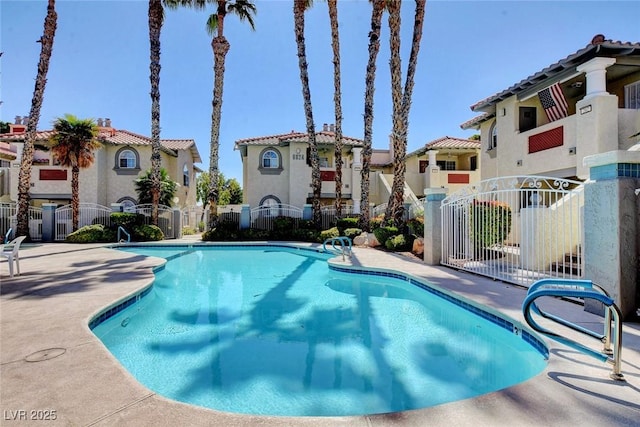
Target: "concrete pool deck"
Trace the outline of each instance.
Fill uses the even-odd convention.
[[[129,426],[388,426],[640,426],[640,323],[625,323],[623,327],[622,371],[626,382],[609,380],[611,366],[552,340],[544,339],[551,352],[547,368],[539,375],[519,385],[475,398],[424,409],[388,414],[351,417],[263,417],[219,412],[172,401],[156,394],[138,383],[111,355],[87,327],[91,318],[106,307],[148,285],[153,279],[152,267],[161,264],[161,260],[110,249],[100,245],[25,244],[20,251],[21,275],[9,279],[6,262],[0,263],[0,425]],[[426,279],[433,284],[499,311],[522,323],[521,304],[527,291],[505,283],[442,267],[431,267],[409,257],[366,248],[355,248],[352,264],[393,269]],[[559,307],[564,317],[585,327],[601,325],[603,319],[585,312],[577,304],[551,300],[547,308]],[[597,341],[568,332],[570,336],[596,349],[600,347]],[[194,243],[194,238],[170,243]]]

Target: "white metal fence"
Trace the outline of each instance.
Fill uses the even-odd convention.
[[[354,215],[354,209],[353,205],[346,205],[342,206],[340,218],[337,214],[335,206],[331,205],[332,206],[325,206],[321,207],[321,221],[323,229],[328,229],[336,225],[338,219],[348,217]]]
[[[0,230],[3,239],[9,229],[12,229],[12,237],[14,237],[17,229],[17,203],[0,203]],[[42,241],[42,209],[38,207],[29,206],[29,233],[32,241]]]
[[[159,205],[158,210],[158,226],[162,231],[164,233],[165,239],[169,239],[176,238],[173,221],[173,210],[171,207],[164,205]],[[135,213],[141,214],[145,216],[145,224],[151,224],[152,204],[135,205]]]
[[[487,180],[465,188],[444,199],[441,206],[442,230],[442,264],[498,279],[527,286],[541,277],[581,278],[584,272],[581,246],[583,239],[582,215],[584,202],[583,187],[580,182],[555,178],[531,176],[514,176]]]
[[[105,206],[92,203],[80,203],[78,214],[78,228],[95,224],[101,224],[106,227],[110,227],[110,216],[112,209]],[[65,205],[55,209],[55,241],[64,241],[68,235],[73,231],[72,222],[73,209],[72,205]]]
[[[300,208],[295,206],[284,204],[278,204],[276,205],[264,205],[251,209],[250,217],[251,219],[251,228],[266,230],[272,230],[274,226],[274,220],[279,217],[287,217],[297,219],[296,223],[303,218],[303,210]]]

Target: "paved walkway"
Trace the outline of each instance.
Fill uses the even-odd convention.
[[[609,380],[610,366],[551,340],[546,340],[551,352],[548,366],[542,374],[522,384],[476,398],[425,409],[382,415],[351,417],[262,417],[224,413],[171,401],[145,388],[121,367],[87,326],[90,319],[106,307],[150,283],[154,279],[150,268],[163,261],[105,248],[100,245],[34,244],[21,248],[21,276],[8,278],[6,262],[0,263],[0,410],[0,424],[4,426],[49,425],[82,426],[381,426],[640,426],[640,324],[624,324],[622,370],[627,382]],[[366,248],[354,248],[353,264],[398,270],[426,278],[432,283],[497,310],[523,323],[520,306],[526,292],[518,287],[445,268],[427,266],[415,259]],[[603,319],[584,312],[576,305],[564,302],[551,302],[551,306],[559,306],[567,319],[588,326],[599,326]],[[593,340],[581,340],[586,344],[598,346]]]

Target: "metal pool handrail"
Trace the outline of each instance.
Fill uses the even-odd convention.
[[[613,380],[625,381],[621,371],[622,328],[621,321],[621,312],[612,299],[604,289],[588,280],[550,279],[543,279],[535,282],[529,289],[522,305],[523,314],[527,323],[535,330],[565,344],[578,349],[590,355],[613,365],[613,370],[610,376]],[[586,299],[594,299],[604,304],[605,310],[604,333],[600,334],[541,310],[534,300],[544,296],[577,298]],[[600,340],[604,345],[603,351],[598,352],[540,326],[533,318],[532,312],[576,331]],[[612,347],[612,328],[613,330],[613,350]]]
[[[121,240],[121,232],[125,234],[127,238],[126,242],[129,243],[131,239],[130,234],[121,226],[119,226],[117,232],[117,240],[119,243],[123,243],[123,240]]]
[[[323,243],[323,249],[324,251],[333,253],[337,255],[342,255],[344,261],[346,256],[351,257],[352,247],[352,242],[350,238],[343,236],[338,237],[328,238]],[[327,243],[331,243],[331,247],[329,250],[327,247]],[[339,243],[339,249],[335,244]]]

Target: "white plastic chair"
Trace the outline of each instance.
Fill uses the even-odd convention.
[[[7,244],[2,246],[11,246],[8,250],[4,250],[4,247],[0,251],[0,258],[7,258],[8,262],[9,269],[9,273],[10,277],[14,277],[14,261],[17,269],[17,275],[20,275],[19,258],[19,251],[20,245],[27,236],[19,236]]]

